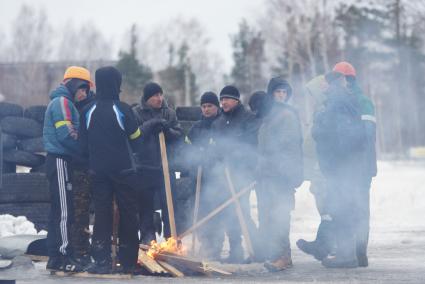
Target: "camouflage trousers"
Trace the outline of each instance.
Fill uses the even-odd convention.
[[[78,256],[85,255],[89,253],[90,242],[89,241],[90,236],[89,231],[89,212],[91,197],[91,185],[92,181],[90,176],[87,172],[75,170],[73,174],[73,186],[75,215],[74,216],[74,222],[71,233],[71,238],[75,254]]]

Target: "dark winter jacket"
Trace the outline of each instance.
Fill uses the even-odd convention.
[[[61,85],[49,95],[51,100],[48,106],[45,115],[43,131],[43,135],[44,147],[47,153],[69,156],[70,157],[79,152],[78,138],[79,118],[79,114],[74,104],[74,98],[68,89],[63,85]]]
[[[241,104],[240,104],[228,113],[224,112],[212,123],[213,133],[213,139],[216,144],[217,149],[217,153],[225,163],[229,166],[231,171],[236,171],[245,176],[246,180],[252,178],[252,174],[256,163],[256,152],[257,134],[258,130],[255,116]]]
[[[323,174],[328,177],[337,175],[341,173],[349,173],[355,175],[360,172],[363,163],[361,157],[365,148],[366,138],[364,126],[361,120],[361,114],[357,99],[352,94],[351,96],[346,88],[336,85],[331,85],[326,93],[326,97],[322,111],[316,112],[313,124],[312,135],[316,143],[316,147],[320,168]]]
[[[149,179],[145,180],[154,184],[158,184],[158,179],[162,179],[162,166],[159,139],[159,132],[163,129],[165,137],[169,162],[169,164],[172,164],[173,150],[174,152],[173,146],[181,139],[183,139],[183,131],[177,120],[176,112],[168,106],[164,99],[161,109],[153,109],[142,99],[140,104],[138,104],[132,107],[133,114],[135,115],[137,123],[143,136],[142,141],[142,146],[139,152],[139,161],[141,165],[143,175]],[[155,127],[156,121],[158,122]]]
[[[214,163],[215,155],[216,148],[213,142],[213,136],[212,125],[215,120],[220,116],[219,112],[216,116],[208,118],[202,116],[201,120],[197,121],[193,125],[190,129],[187,135],[186,142],[190,144],[190,147],[188,147],[188,154],[186,155],[188,160],[188,165],[196,167],[200,165],[206,167]]]
[[[84,155],[82,149],[79,154],[74,156],[73,157],[72,162],[72,166],[73,170],[81,171],[86,173],[89,169],[89,159],[88,155]],[[89,105],[93,105],[95,102],[95,95],[93,91],[90,91],[86,98],[82,101],[74,103],[80,115],[80,117],[85,108],[89,108]]]
[[[129,140],[135,149],[140,142],[141,134],[133,114],[129,105],[119,101],[119,97],[121,81],[121,74],[113,67],[104,67],[96,70],[96,83],[97,89],[96,102],[84,109],[81,118],[80,134],[82,147],[89,156],[90,167],[95,173],[115,174],[119,174],[124,172],[135,171],[135,167],[132,154],[133,150],[130,146]]]
[[[368,97],[364,95],[358,84],[354,80],[349,86],[349,88],[352,93],[357,99],[359,103],[361,118],[363,122],[365,128],[366,134],[366,145],[364,153],[364,157],[365,165],[363,169],[366,178],[370,178],[377,175],[376,143],[376,125],[375,108],[372,101]]]
[[[303,181],[303,158],[302,143],[303,143],[300,119],[296,110],[287,104],[279,103],[275,103],[270,112],[267,116],[263,118],[261,126],[258,135],[258,153],[259,155],[257,168],[259,177],[267,179],[269,177],[281,179],[285,188],[293,189],[301,185]]]

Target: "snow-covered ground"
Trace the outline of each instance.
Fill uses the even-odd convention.
[[[283,281],[300,283],[309,282],[321,283],[325,282],[366,283],[425,283],[425,161],[387,161],[378,163],[379,171],[378,175],[373,181],[371,193],[371,228],[369,252],[370,266],[366,268],[339,270],[325,269],[316,261],[302,253],[295,247],[295,241],[299,238],[313,239],[315,231],[320,220],[316,210],[313,197],[308,189],[309,183],[304,183],[296,192],[296,208],[293,213],[291,238],[293,250],[294,268],[280,273],[266,273],[261,264],[252,264],[239,267],[241,273],[237,276],[228,279],[206,278],[192,278],[176,279],[139,276],[130,281],[150,283],[165,282],[197,283],[202,282],[270,282]],[[43,263],[38,263],[31,277],[16,273],[11,275],[20,278],[25,278],[19,283],[55,283],[59,279],[49,276],[43,267]],[[61,279],[61,283],[73,283],[82,282],[81,279]],[[98,283],[106,281],[84,279],[83,283]],[[0,280],[11,274],[0,271]],[[120,283],[124,281],[111,281],[111,283]],[[188,237],[183,241],[187,242],[192,237]]]

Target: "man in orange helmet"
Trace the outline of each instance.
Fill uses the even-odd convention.
[[[80,152],[80,147],[78,141],[79,113],[75,106],[76,102],[86,99],[88,93],[93,84],[91,80],[90,73],[87,69],[75,66],[71,66],[66,70],[62,84],[50,94],[51,101],[48,106],[45,115],[43,134],[44,147],[47,153],[46,160],[46,174],[49,181],[49,185],[51,200],[51,208],[49,220],[47,242],[49,259],[46,268],[50,270],[61,270],[67,272],[77,272],[83,270],[83,265],[75,259],[72,245],[70,241],[70,226],[72,222],[74,213],[73,202],[73,195],[71,179],[72,171],[70,164],[73,156]]]
[[[363,124],[366,132],[366,146],[362,158],[364,163],[361,181],[356,197],[358,214],[356,233],[356,249],[359,266],[366,267],[368,266],[367,250],[369,235],[370,211],[370,190],[372,178],[377,175],[377,166],[375,142],[376,142],[376,127],[375,108],[371,99],[364,95],[356,80],[356,70],[349,62],[338,62],[334,67],[332,71],[340,73],[345,76],[345,78],[348,90],[356,97],[359,107]]]

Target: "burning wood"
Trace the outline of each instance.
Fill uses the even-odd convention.
[[[186,274],[197,274],[210,275],[213,273],[223,275],[229,275],[232,274],[213,267],[207,263],[189,258],[186,256],[186,250],[180,241],[174,238],[169,238],[166,242],[159,243],[152,241],[150,246],[141,245],[139,252],[138,263],[146,268],[151,273],[155,275],[160,275],[167,274],[176,277],[182,277]]]
[[[166,252],[172,253],[180,255],[185,255],[186,251],[183,246],[181,242],[172,237],[170,237],[164,242],[158,243],[154,240],[152,241],[148,250],[147,253],[148,256],[155,259],[155,258],[159,253]]]

